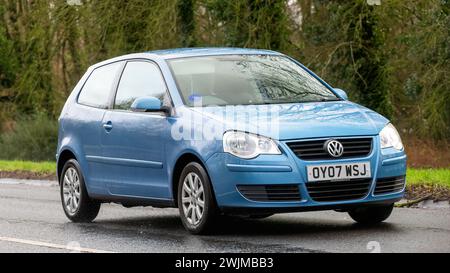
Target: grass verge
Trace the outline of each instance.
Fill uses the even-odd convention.
[[[437,185],[450,188],[450,169],[417,169],[409,168],[407,171],[407,185]]]
[[[32,172],[38,174],[52,174],[56,172],[56,163],[54,162],[42,162],[20,161],[12,161],[0,160],[0,171],[5,172],[14,172],[19,171]]]
[[[450,201],[450,169],[421,169],[409,168],[407,171],[407,185],[405,197],[408,200],[414,200],[418,201],[424,199],[431,199],[435,201]]]

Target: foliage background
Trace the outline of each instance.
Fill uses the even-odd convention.
[[[89,65],[121,54],[167,48],[199,46],[228,46],[273,49],[291,55],[312,69],[333,86],[347,90],[352,100],[367,106],[389,117],[399,127],[404,138],[415,143],[420,139],[445,144],[443,151],[448,157],[448,141],[450,134],[450,7],[450,0],[382,0],[379,6],[368,5],[366,0],[237,0],[233,1],[219,0],[80,0],[74,1],[52,0],[0,0],[0,158],[53,160],[56,130],[56,120],[67,96]]]

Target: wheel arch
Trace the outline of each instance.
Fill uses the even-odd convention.
[[[174,202],[175,207],[178,207],[178,202],[177,198],[178,194],[178,185],[180,177],[184,167],[188,164],[192,162],[195,162],[201,165],[205,170],[207,174],[210,181],[211,181],[211,178],[209,174],[208,170],[206,166],[199,156],[192,152],[187,152],[177,158],[179,159],[177,159],[173,169],[171,182],[172,194],[172,195]],[[212,181],[210,187],[211,185],[214,200],[215,200],[215,196]]]
[[[58,157],[57,166],[57,173],[58,183],[60,183],[60,179],[61,173],[63,169],[66,162],[71,159],[74,159],[78,161],[77,158],[77,157],[74,152],[69,149],[66,149],[62,150]]]

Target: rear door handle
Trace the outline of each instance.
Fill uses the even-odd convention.
[[[111,121],[107,121],[109,122],[103,124],[103,128],[108,132],[112,130],[113,126]]]

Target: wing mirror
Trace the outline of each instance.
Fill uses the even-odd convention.
[[[334,88],[335,93],[340,97],[345,100],[349,100],[348,97],[347,93],[343,90],[342,89]]]
[[[161,112],[168,113],[170,112],[168,107],[162,105],[162,104],[161,100],[155,97],[142,97],[136,99],[131,106],[131,110],[134,112]]]

